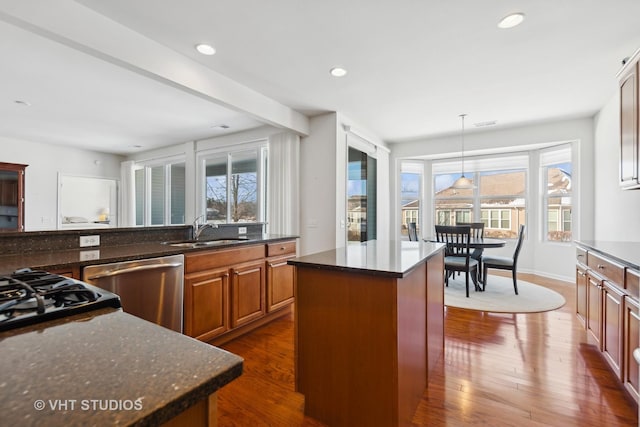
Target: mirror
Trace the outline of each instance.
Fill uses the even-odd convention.
[[[118,195],[118,181],[114,179],[77,176],[59,174],[58,179],[58,207],[57,218],[59,230],[72,229],[102,228],[117,227],[118,223],[117,213],[118,209],[117,203]]]

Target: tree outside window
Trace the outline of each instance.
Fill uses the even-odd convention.
[[[264,200],[264,196],[260,190],[259,183],[259,174],[265,171],[259,171],[258,164],[260,149],[252,150],[224,154],[214,157],[207,158],[205,162],[205,181],[206,215],[207,221],[218,223],[236,222],[259,222],[259,200]]]

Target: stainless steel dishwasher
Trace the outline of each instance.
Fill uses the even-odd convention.
[[[123,309],[126,312],[178,332],[183,332],[183,287],[184,255],[176,255],[115,263],[88,266],[83,269],[83,281],[119,295]]]

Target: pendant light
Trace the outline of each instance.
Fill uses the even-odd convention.
[[[466,114],[460,114],[461,119],[462,123],[461,133],[462,149],[462,159],[461,157],[462,164],[461,173],[461,177],[455,181],[451,187],[455,189],[473,189],[474,187],[473,183],[471,179],[465,177],[464,170],[464,122]]]

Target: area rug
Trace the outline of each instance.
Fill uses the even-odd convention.
[[[449,280],[449,286],[445,287],[445,306],[474,310],[501,313],[529,313],[549,311],[562,307],[566,302],[563,296],[553,290],[518,279],[518,295],[515,295],[511,277],[505,277],[489,275],[487,289],[483,292],[476,292],[472,282],[470,282],[470,297],[466,297],[464,274]]]

